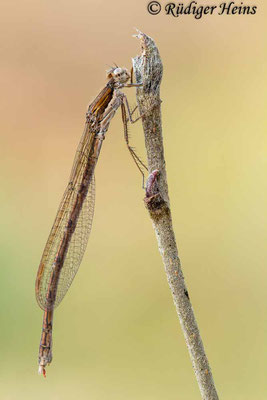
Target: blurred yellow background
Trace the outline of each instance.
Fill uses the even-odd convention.
[[[169,17],[162,13],[156,16],[149,15],[144,1],[127,2],[119,0],[111,2],[83,0],[24,0],[13,2],[2,0],[0,17],[1,151],[1,261],[0,398],[4,400],[27,399],[193,400],[200,396],[164,272],[151,224],[143,204],[142,180],[125,147],[120,112],[112,121],[96,171],[96,208],[92,232],[82,265],[68,294],[55,313],[53,362],[47,370],[47,380],[37,375],[37,358],[41,330],[42,314],[35,301],[34,289],[35,277],[45,242],[68,179],[76,147],[83,129],[86,108],[105,83],[105,71],[112,62],[131,68],[131,58],[140,53],[138,41],[131,37],[136,26],[155,39],[162,56],[164,71],[161,94],[165,153],[174,226],[187,285],[221,399],[250,400],[267,399],[266,334],[266,137],[264,133],[264,107],[266,75],[264,10],[261,4],[255,16],[207,16],[197,21],[191,16]],[[132,141],[140,155],[145,156],[141,124],[130,129]],[[134,105],[134,89],[126,91]]]

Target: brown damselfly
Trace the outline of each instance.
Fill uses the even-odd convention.
[[[68,185],[65,191],[43,253],[36,279],[36,298],[39,305],[44,311],[43,322],[39,352],[39,373],[45,375],[45,367],[52,362],[52,330],[54,309],[59,305],[68,290],[81,263],[91,229],[94,210],[94,172],[104,138],[111,120],[119,107],[121,107],[125,139],[129,150],[136,164],[144,177],[143,170],[145,166],[129,144],[127,122],[135,122],[132,117],[133,113],[130,109],[125,94],[119,90],[125,87],[137,87],[141,85],[132,83],[132,77],[125,68],[115,67],[108,71],[108,81],[106,85],[88,108],[84,131],[77,150]],[[131,79],[131,83],[127,82]]]

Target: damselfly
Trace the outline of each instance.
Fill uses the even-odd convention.
[[[121,107],[125,139],[129,150],[136,164],[142,173],[145,166],[129,144],[127,122],[135,122],[132,116],[126,96],[120,89],[126,87],[137,87],[141,85],[132,83],[132,77],[126,69],[117,66],[108,71],[108,83],[89,106],[87,111],[84,131],[77,150],[68,185],[65,191],[43,253],[36,279],[36,298],[39,305],[44,311],[42,331],[39,352],[39,373],[45,375],[45,368],[52,360],[52,334],[53,314],[54,310],[62,300],[71,284],[82,260],[86,247],[91,228],[94,210],[94,193],[95,189],[94,178],[94,172],[104,138],[111,120],[119,107]],[[131,79],[131,83],[126,83]]]

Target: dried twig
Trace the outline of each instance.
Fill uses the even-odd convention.
[[[218,398],[212,375],[189,297],[188,291],[185,284],[180,262],[172,223],[164,156],[162,133],[160,97],[160,86],[163,68],[158,50],[153,40],[138,30],[137,38],[141,41],[142,54],[133,59],[133,65],[137,83],[143,83],[142,88],[137,89],[137,100],[142,118],[148,162],[148,166],[150,174],[147,182],[145,203],[150,215],[157,236],[159,250],[162,256],[167,278],[173,297],[174,302],[184,335],[202,397],[206,400],[214,400]]]

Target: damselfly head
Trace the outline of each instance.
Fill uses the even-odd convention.
[[[126,83],[130,78],[130,75],[127,69],[126,68],[122,68],[115,66],[117,67],[111,68],[111,69],[107,71],[107,76],[109,79],[113,78],[116,83],[122,84]]]

